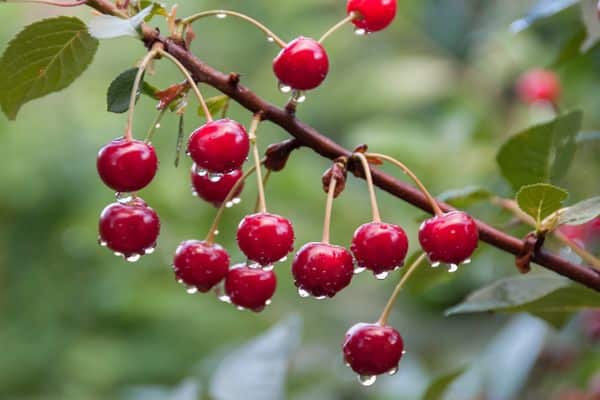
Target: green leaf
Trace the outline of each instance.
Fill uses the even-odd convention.
[[[466,208],[476,203],[488,200],[492,197],[492,193],[486,189],[476,186],[469,186],[464,188],[447,191],[437,196],[439,200],[447,203],[457,208]]]
[[[555,325],[565,321],[574,312],[586,308],[600,307],[600,294],[581,285],[575,284],[563,278],[546,275],[529,275],[525,276],[511,277],[499,280],[486,287],[479,289],[468,296],[465,301],[447,310],[446,315],[496,311],[501,312],[527,312],[545,319]]]
[[[73,17],[57,17],[40,21],[28,26],[17,35],[9,44],[0,61],[0,102],[3,111],[9,119],[14,121],[22,105],[32,100],[63,89],[70,85],[73,81],[83,73],[94,57],[98,46],[98,41],[89,35],[86,25],[78,19]]]
[[[422,400],[442,400],[444,397],[444,395],[452,383],[460,376],[465,372],[465,368],[462,368],[441,376],[433,380],[427,389],[422,397]]]
[[[225,95],[219,95],[206,99],[206,103],[208,107],[209,111],[213,116],[223,111],[228,107],[230,98]],[[202,117],[206,118],[205,114],[201,106],[198,109],[198,115]]]
[[[501,148],[497,156],[497,161],[503,175],[516,190],[522,186],[542,182],[551,183],[563,177],[567,172],[575,153],[576,148],[575,139],[581,127],[582,114],[579,110],[562,115],[549,122],[531,127],[511,137]]]
[[[522,211],[533,217],[537,224],[538,230],[542,221],[556,211],[562,208],[564,202],[568,197],[568,192],[560,188],[547,184],[536,184],[522,187],[517,194],[516,199],[518,204]]]
[[[578,3],[581,0],[538,0],[536,4],[531,8],[527,14],[522,18],[513,22],[510,27],[513,32],[519,32],[527,28],[537,21],[544,18],[550,17]]]
[[[123,72],[116,77],[110,85],[107,94],[107,108],[109,112],[118,113],[123,113],[128,110],[131,93],[138,70],[138,68],[132,68]],[[144,81],[142,76],[141,89],[137,94],[136,102],[139,97],[140,92],[155,99],[158,89]]]
[[[591,198],[575,204],[569,207],[559,210],[558,224],[563,225],[565,224],[570,225],[578,225],[583,224],[592,220],[599,216],[600,216],[600,196],[598,197]]]

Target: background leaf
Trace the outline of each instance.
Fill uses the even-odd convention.
[[[488,200],[493,195],[490,191],[484,188],[476,186],[469,186],[464,188],[446,191],[436,197],[436,198],[457,208],[465,208],[479,202]]]
[[[513,22],[510,27],[513,32],[519,32],[526,29],[538,20],[552,16],[579,2],[579,0],[539,0],[530,10],[525,16]]]
[[[206,103],[208,107],[209,111],[213,116],[223,111],[228,105],[230,100],[228,96],[224,95],[218,95],[213,97],[206,99]],[[198,109],[198,115],[202,117],[206,118],[205,114],[201,106]]]
[[[123,113],[128,110],[131,93],[138,68],[131,68],[118,75],[111,83],[107,92],[107,111],[115,113]],[[147,83],[142,78],[141,91],[137,93],[137,98],[139,98],[140,92],[154,98],[158,90],[158,89]]]
[[[522,187],[517,194],[516,199],[519,206],[524,212],[534,218],[538,225],[547,217],[563,207],[563,203],[568,197],[568,192],[560,188],[547,184],[536,184]]]
[[[575,204],[560,211],[558,223],[561,225],[565,224],[568,225],[576,225],[583,224],[592,220],[599,216],[600,216],[600,196],[598,196]]]
[[[451,384],[460,376],[466,371],[462,368],[441,376],[437,378],[432,382],[423,395],[422,400],[442,400],[446,392]]]
[[[83,73],[92,60],[98,47],[98,41],[89,35],[86,25],[78,19],[73,17],[58,17],[40,21],[28,26],[17,35],[10,43],[0,61],[0,101],[3,111],[9,119],[14,120],[21,106],[29,101],[63,89],[70,85],[75,79]]]
[[[513,136],[503,145],[498,153],[497,158],[502,174],[516,191],[522,186],[542,182],[553,182],[561,178],[566,174],[573,158],[576,148],[575,139],[581,127],[582,115],[581,111],[574,111],[560,116],[549,122],[531,127]]]

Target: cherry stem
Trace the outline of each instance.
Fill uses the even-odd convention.
[[[329,244],[330,242],[330,231],[331,215],[334,197],[336,185],[337,183],[336,179],[332,176],[329,184],[326,205],[325,210],[325,214],[323,226],[322,243]]]
[[[318,42],[322,44],[326,39],[346,24],[351,22],[360,15],[356,12],[351,12],[347,17],[340,21],[332,27],[326,32],[321,37]]]
[[[375,191],[370,168],[368,160],[364,154],[358,152],[352,155],[360,159],[365,175],[369,192],[372,212],[372,216],[373,222],[381,223],[381,218],[376,198]]]
[[[262,31],[278,45],[282,48],[286,47],[287,44],[273,32],[263,24],[253,18],[241,13],[229,10],[209,10],[192,15],[182,20],[181,23],[185,26],[190,24],[202,18],[212,16],[231,16],[239,18],[250,23]]]
[[[415,183],[426,197],[432,208],[432,209],[436,216],[440,216],[444,214],[437,202],[418,178],[408,167],[401,162],[394,158],[384,154],[376,153],[367,153],[366,156],[377,158],[387,161],[393,164],[405,172]]]
[[[192,77],[187,69],[173,56],[169,53],[161,49],[159,51],[161,55],[172,61],[183,74],[186,78],[192,89],[197,97],[200,104],[208,122],[214,121],[207,104],[198,86]]]
[[[145,141],[146,143],[150,143],[154,134],[166,112],[168,107],[164,107],[166,108],[161,109],[155,118],[152,124],[148,130]]]
[[[257,140],[256,133],[258,127],[262,119],[261,113],[256,113],[253,117],[248,135],[252,145],[253,156],[257,175],[258,199],[258,211],[264,214],[267,210],[264,189],[261,164],[260,157],[258,150]]]
[[[223,201],[216,214],[205,240],[207,243],[212,244],[214,243],[217,230],[221,219],[227,206],[232,200],[238,190],[248,177],[256,170],[256,166],[251,166],[242,176],[232,187],[226,197]]]
[[[380,325],[385,326],[386,324],[394,304],[401,290],[407,281],[419,265],[425,260],[426,254],[422,253],[410,266],[402,276],[391,295],[382,313],[377,322]]]
[[[87,0],[78,0],[73,2],[67,3],[60,2],[56,1],[46,0],[1,0],[0,2],[13,3],[30,3],[41,4],[66,8],[69,7],[75,7],[79,6],[84,5],[89,1]]]
[[[267,182],[268,182],[272,172],[272,170],[268,169],[264,176],[262,181],[263,183],[263,187],[266,187]],[[258,195],[255,204],[254,211],[256,214],[259,210],[260,204],[260,198]]]
[[[128,119],[125,134],[125,138],[128,142],[133,140],[133,135],[132,130],[134,117],[135,107],[138,95],[140,84],[145,71],[148,65],[157,55],[160,51],[161,44],[159,44],[148,52],[142,60],[140,64],[133,84],[130,98]]]

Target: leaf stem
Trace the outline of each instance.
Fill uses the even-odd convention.
[[[201,12],[190,16],[182,20],[181,22],[184,26],[192,23],[202,18],[212,16],[231,16],[239,18],[250,23],[265,33],[267,37],[272,39],[279,47],[284,48],[287,44],[273,32],[263,24],[253,18],[241,13],[229,10],[209,10],[207,11]]]
[[[409,278],[416,269],[425,259],[426,254],[422,253],[411,265],[402,276],[399,282],[396,286],[385,307],[377,323],[382,326],[387,324],[388,319],[394,304],[401,290]]]
[[[373,222],[381,223],[381,218],[376,198],[375,191],[370,168],[369,163],[365,155],[357,151],[353,156],[359,158],[361,162],[365,175],[369,192],[372,214]]]
[[[360,15],[356,12],[351,12],[347,17],[340,21],[332,27],[326,32],[322,35],[318,42],[322,44],[326,39],[346,24],[349,23],[359,16],[357,15]]]
[[[160,52],[160,48],[161,44],[156,46],[145,55],[140,64],[135,78],[130,97],[129,110],[128,117],[125,134],[125,138],[128,142],[133,140],[133,135],[132,130],[134,117],[135,107],[138,95],[140,84],[143,77],[145,71],[148,65],[156,56]]]
[[[167,110],[166,106],[165,108],[161,109],[155,118],[152,124],[148,130],[147,133],[145,141],[146,143],[150,143],[155,132],[159,125]]]
[[[329,184],[326,203],[322,237],[322,243],[329,244],[330,242],[330,232],[331,216],[334,197],[336,185],[337,183],[336,178],[332,176]]]
[[[416,184],[427,199],[431,206],[436,216],[444,215],[437,202],[429,192],[424,185],[412,171],[408,167],[398,160],[394,158],[384,154],[376,153],[366,153],[365,155],[381,159],[389,162],[393,164],[405,172]]]
[[[262,119],[261,113],[256,113],[258,114],[254,114],[248,134],[252,145],[253,156],[257,175],[258,201],[258,211],[264,214],[267,210],[264,189],[261,164],[258,148],[257,142],[256,131]]]

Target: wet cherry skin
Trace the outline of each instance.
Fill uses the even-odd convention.
[[[225,291],[232,304],[244,308],[257,312],[262,311],[274,294],[276,289],[277,283],[276,276],[273,271],[267,271],[260,269],[250,268],[243,264],[235,265],[228,273],[225,282]]]
[[[263,266],[270,265],[284,258],[293,250],[294,238],[294,232],[291,222],[285,218],[274,214],[266,213],[257,213],[245,217],[240,223],[237,233],[237,239],[239,247],[242,251],[249,259],[258,263]]]
[[[378,222],[371,222],[361,226],[355,231],[351,245],[351,250],[359,267],[369,269],[375,274],[391,271],[402,265],[406,256],[408,249],[408,239],[406,234],[402,228],[396,225]]]
[[[211,173],[221,174],[229,172],[240,168],[248,156],[250,143],[248,135],[244,127],[240,124],[232,120],[226,119],[222,119],[209,122],[194,131],[190,136],[187,149],[190,156],[199,168],[206,170]]]
[[[151,145],[141,141],[135,140],[129,140],[120,138],[114,140],[102,148],[99,152],[97,158],[97,170],[100,177],[105,184],[112,189],[118,192],[132,192],[140,190],[147,186],[153,180],[158,168],[158,159],[154,149]]]
[[[176,250],[174,258],[173,267],[177,280],[190,287],[194,287],[201,292],[206,292],[210,290],[224,279],[228,272],[230,263],[230,257],[224,248],[217,244],[196,240],[189,240],[181,243]]]
[[[526,103],[546,102],[555,103],[559,100],[561,92],[561,84],[557,75],[551,71],[539,69],[535,69],[527,72],[521,76],[517,84],[517,92],[522,101]]]
[[[316,41],[311,38],[300,37],[290,42],[278,55],[273,62],[273,66],[274,72],[282,85],[288,86],[296,90],[310,90],[319,86],[325,79],[329,70],[329,61],[328,56],[324,48]]]
[[[292,271],[295,281],[295,285],[301,290],[317,298],[328,297],[332,297],[350,284],[354,271],[353,259],[351,253],[343,247],[324,243],[311,242],[305,245],[298,251],[292,264]]]
[[[212,203],[216,208],[220,207],[235,184],[242,178],[243,174],[242,169],[236,169],[221,176],[216,180],[208,174],[201,175],[196,172],[196,168],[192,168],[191,175],[191,180],[194,193],[207,202]],[[233,195],[233,198],[238,197],[242,190],[243,190],[244,184],[242,183]]]
[[[351,22],[359,29],[363,29],[367,32],[374,32],[382,30],[389,26],[395,18],[397,9],[397,0],[348,0],[347,5],[347,13],[357,12],[360,15]]]
[[[467,213],[460,211],[454,211],[425,220],[419,229],[419,240],[422,248],[427,254],[431,262],[439,262],[457,265],[469,259],[477,247],[478,243],[478,229],[476,223]]]
[[[347,331],[343,345],[343,350],[345,362],[360,376],[374,376],[386,373],[392,372],[397,368],[404,351],[404,344],[401,335],[393,327],[378,324],[362,323],[358,323],[352,327]]]

